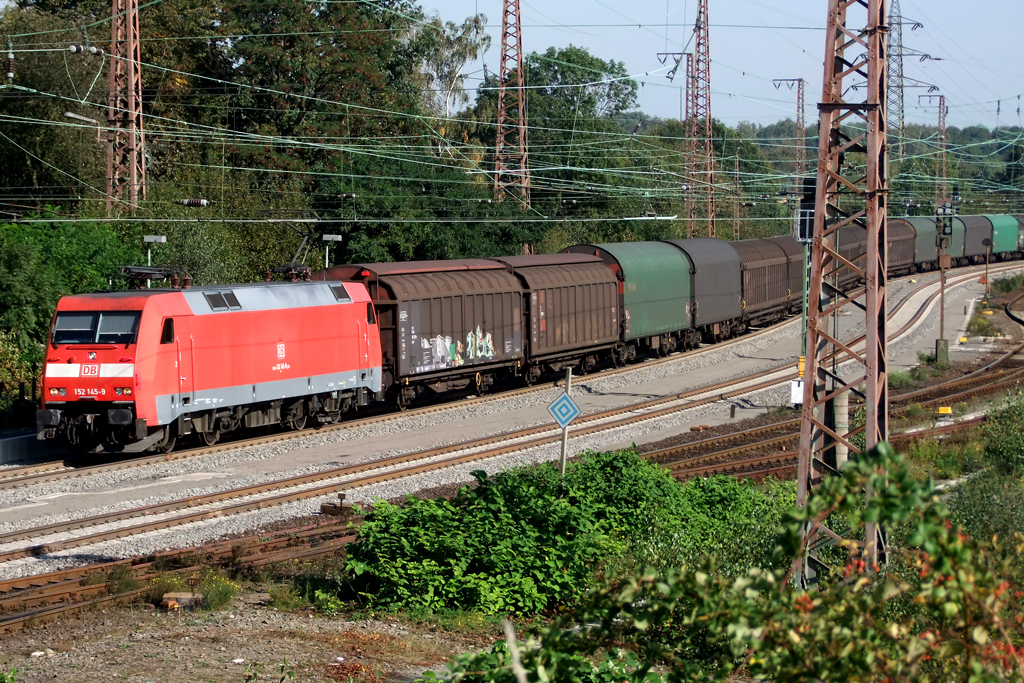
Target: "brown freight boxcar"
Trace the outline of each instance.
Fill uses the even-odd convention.
[[[391,389],[400,408],[404,407],[424,388],[436,393],[474,385],[478,392],[486,391],[498,374],[516,371],[524,362],[522,287],[516,277],[502,264],[494,260],[461,260],[340,265],[317,273],[315,279],[362,282],[367,286],[377,312],[381,337],[384,386]]]
[[[738,253],[742,264],[742,303],[744,320],[751,323],[763,322],[781,319],[787,315],[789,308],[789,259],[779,244],[763,239],[736,241],[731,243]]]
[[[578,253],[551,254],[498,257],[493,259],[506,265],[519,280],[526,291],[526,327],[529,331],[527,349],[528,364],[523,374],[527,384],[535,381],[544,369],[558,371],[572,365],[584,374],[597,364],[599,354],[610,351],[618,344],[621,332],[621,318],[617,277],[598,256]]]
[[[890,275],[897,275],[909,273],[914,270],[916,231],[913,226],[905,220],[889,218],[888,223],[888,267]]]
[[[788,263],[787,290],[791,312],[798,312],[802,306],[805,273],[804,258],[804,246],[791,235],[784,235],[765,238],[765,241],[778,245],[786,255]]]

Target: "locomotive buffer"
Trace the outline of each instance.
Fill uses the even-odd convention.
[[[562,430],[562,437],[559,464],[561,477],[564,478],[566,466],[568,430],[569,424],[583,412],[571,398],[571,385],[572,369],[567,367],[566,376],[566,385],[565,392],[554,400],[547,408],[549,413]]]

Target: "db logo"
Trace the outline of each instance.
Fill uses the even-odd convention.
[[[99,375],[100,366],[97,364],[83,364],[81,367],[81,371],[80,375],[84,377],[88,376],[93,377],[98,377]]]
[[[277,343],[277,356],[280,360],[285,358],[285,343]]]

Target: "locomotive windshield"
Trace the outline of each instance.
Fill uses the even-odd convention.
[[[52,344],[129,344],[134,343],[141,312],[68,312],[58,313],[55,321],[52,340]]]

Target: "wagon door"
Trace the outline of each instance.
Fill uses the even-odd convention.
[[[190,329],[190,319],[186,317],[174,318],[178,384],[178,395],[174,403],[175,413],[190,412],[194,401],[193,350],[193,342]]]

